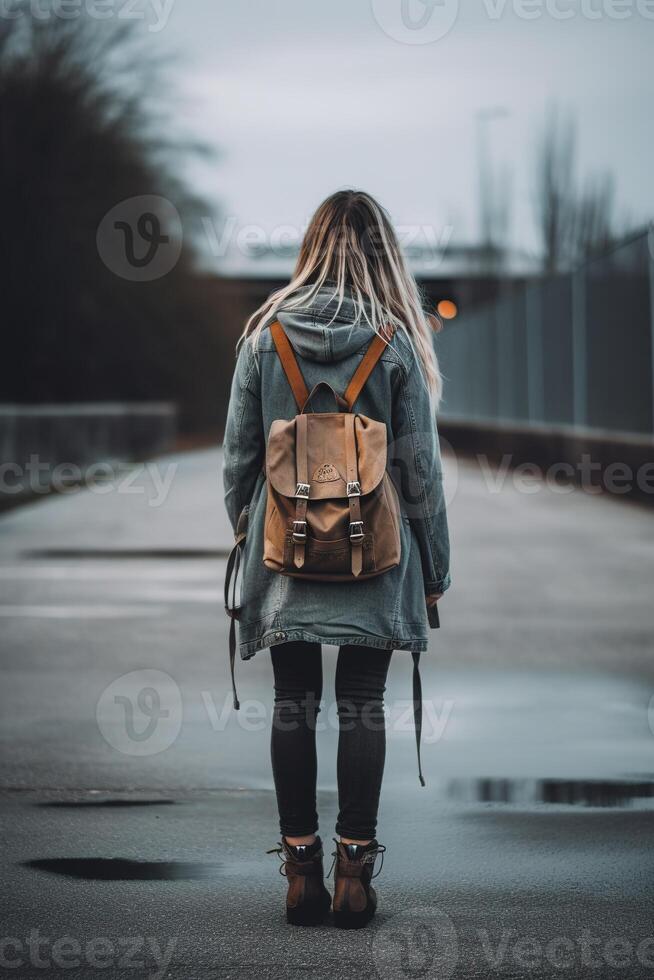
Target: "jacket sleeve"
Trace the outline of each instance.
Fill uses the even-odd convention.
[[[393,399],[393,439],[389,449],[389,461],[399,495],[402,512],[409,520],[419,544],[426,595],[445,592],[450,585],[449,562],[449,537],[442,474],[441,456],[435,414],[427,387],[416,359],[413,357],[409,368],[401,368]]]
[[[250,342],[245,341],[239,353],[232,383],[223,446],[223,480],[225,504],[232,527],[236,529],[238,518],[244,506],[250,502],[265,457],[265,444],[260,395],[260,376],[256,357]]]

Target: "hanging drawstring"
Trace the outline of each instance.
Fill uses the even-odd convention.
[[[420,673],[419,669],[420,653],[419,651],[412,652],[413,662],[413,707],[417,754],[419,780],[422,787],[426,785],[422,771],[421,762],[422,709],[422,690]]]
[[[249,507],[245,506],[242,510],[238,520],[235,535],[235,543],[228,557],[225,577],[224,596],[225,611],[230,618],[229,643],[229,657],[234,710],[239,710],[240,704],[237,694],[235,679],[236,635],[236,622],[239,618],[242,606],[236,604],[236,590],[238,575],[240,569],[242,549],[246,537]],[[230,584],[232,588],[230,596]]]

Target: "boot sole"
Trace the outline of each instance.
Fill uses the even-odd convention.
[[[317,926],[323,924],[330,910],[331,901],[318,908],[315,907],[305,908],[304,907],[292,908],[287,907],[286,912],[287,923],[296,926]]]
[[[334,911],[333,915],[335,927],[343,929],[359,929],[365,927],[371,920],[375,913],[375,909],[367,909],[359,912],[343,911]]]

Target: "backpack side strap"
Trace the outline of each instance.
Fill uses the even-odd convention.
[[[235,532],[235,543],[228,557],[224,587],[224,598],[225,610],[230,619],[229,642],[229,657],[234,709],[238,711],[240,707],[235,680],[235,662],[237,645],[236,638],[236,622],[240,617],[241,605],[236,603],[236,586],[241,563],[241,557],[246,537],[249,517],[249,505],[245,505],[239,516]]]
[[[299,410],[301,412],[309,397],[309,392],[301,372],[293,349],[280,322],[275,320],[270,328],[273,341],[283,369]]]
[[[296,472],[297,476],[295,520],[293,522],[294,564],[296,568],[301,569],[305,561],[305,548],[307,537],[307,523],[306,519],[310,488],[308,468],[308,422],[306,414],[300,414],[296,419]]]
[[[413,704],[414,722],[417,752],[418,772],[420,785],[424,787],[426,785],[422,770],[421,761],[422,712],[423,711],[422,700],[422,688],[419,668],[420,652],[415,651],[412,653],[413,663]]]
[[[358,367],[352,377],[344,394],[345,401],[347,402],[349,410],[351,411],[377,362],[379,360],[387,346],[387,341],[377,334],[373,339],[367,349]]]
[[[356,578],[361,574],[363,567],[363,549],[364,533],[361,515],[360,498],[361,488],[358,467],[358,462],[354,414],[349,412],[344,416],[347,481],[347,493],[350,519],[349,530],[352,575]]]

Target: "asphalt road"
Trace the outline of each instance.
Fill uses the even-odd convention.
[[[0,975],[111,977],[381,977],[650,977],[654,972],[653,866],[654,822],[654,667],[652,663],[654,524],[651,512],[621,501],[534,486],[521,493],[510,474],[502,484],[475,464],[448,461],[455,585],[442,602],[442,623],[424,660],[426,789],[418,787],[409,705],[409,659],[396,653],[390,676],[388,759],[379,833],[388,850],[379,884],[380,912],[375,925],[363,933],[294,929],[283,922],[283,881],[266,850],[278,840],[268,757],[271,670],[266,653],[237,668],[242,712],[230,710],[225,623],[220,598],[229,533],[221,503],[218,452],[167,458],[121,475],[115,483],[36,502],[0,517],[0,629],[2,633],[2,770],[0,786],[3,850]],[[319,741],[322,835],[329,842],[335,817],[334,650],[325,650],[326,699]]]

